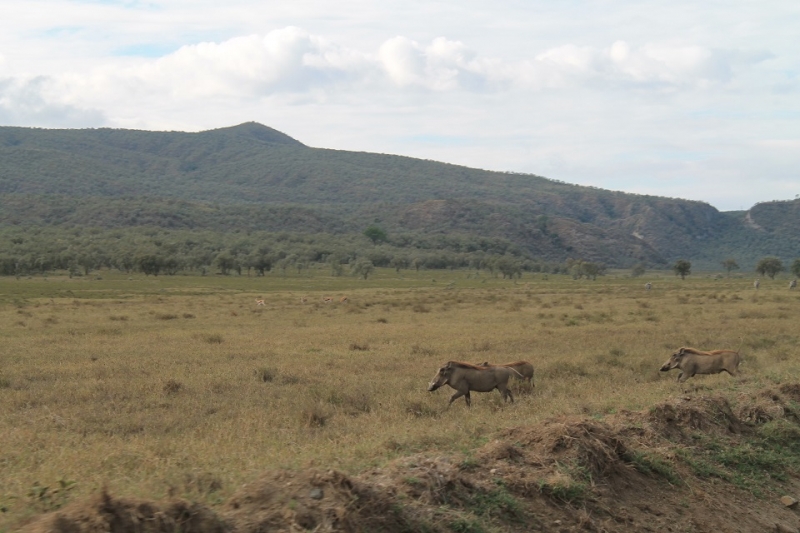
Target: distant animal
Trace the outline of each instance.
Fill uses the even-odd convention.
[[[645,289],[646,291],[650,291],[652,288],[652,284],[649,282],[645,284]]]
[[[305,304],[308,300],[308,298],[304,296],[300,298],[300,302],[301,304]]]
[[[677,368],[681,370],[676,381],[682,382],[698,374],[716,374],[724,371],[733,376],[737,375],[741,358],[738,352],[730,350],[723,350],[703,351],[688,347],[681,347],[661,366],[660,371],[667,371]]]
[[[459,397],[464,396],[467,406],[471,407],[470,391],[483,392],[489,392],[496,389],[500,392],[504,400],[514,402],[513,396],[508,387],[508,382],[512,375],[520,376],[518,372],[512,368],[497,366],[482,367],[468,363],[455,361],[447,361],[438,371],[428,386],[428,391],[434,391],[446,384],[457,391],[449,400],[448,407]]]
[[[263,306],[265,305],[265,301],[262,299],[255,299],[257,307],[258,306]]]
[[[535,387],[533,380],[534,374],[534,368],[532,364],[526,361],[521,360],[515,362],[496,365],[491,365],[486,361],[477,366],[485,367],[494,366],[499,366],[514,369],[518,375],[513,376],[519,379],[528,382],[531,388]]]
[[[344,296],[340,298],[340,303],[348,303],[349,301],[348,297],[346,296]]]
[[[756,279],[753,284],[754,287],[757,291],[759,289],[760,283],[760,279]]]
[[[797,284],[797,279],[793,279],[790,283],[789,285],[789,289],[793,289],[796,288]]]
[[[333,298],[331,297],[322,297],[322,302],[325,303],[331,303],[333,302]]]

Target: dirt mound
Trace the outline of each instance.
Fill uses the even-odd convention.
[[[211,510],[201,505],[179,500],[162,504],[141,500],[114,498],[104,490],[99,495],[84,502],[75,503],[58,512],[47,515],[25,530],[37,533],[57,532],[62,533],[96,533],[113,532],[172,533],[179,531],[202,533],[222,533],[230,530],[230,525]]]
[[[353,476],[331,470],[274,471],[243,487],[224,504],[213,509],[181,500],[159,503],[115,498],[104,492],[89,501],[74,503],[59,511],[39,518],[25,529],[36,532],[229,532],[405,532],[556,531],[634,532],[639,531],[800,531],[800,513],[780,503],[780,495],[800,495],[800,427],[795,411],[800,395],[800,384],[786,385],[728,398],[721,396],[684,396],[665,401],[644,412],[624,412],[599,420],[582,417],[558,417],[534,426],[508,429],[471,454],[409,456]]]
[[[413,530],[414,518],[402,512],[401,508],[394,505],[395,495],[392,491],[374,484],[368,484],[340,472],[331,470],[326,472],[312,471],[287,471],[271,472],[255,482],[245,486],[234,495],[226,505],[223,512],[238,531],[376,531],[397,532]]]
[[[690,438],[692,432],[696,431],[718,435],[738,434],[747,430],[747,426],[736,417],[727,399],[720,397],[694,397],[685,396],[678,399],[671,400],[657,405],[652,409],[647,421],[660,433],[671,440]]]
[[[580,418],[561,418],[544,422],[541,427],[511,429],[502,434],[502,438],[520,443],[545,466],[561,463],[574,463],[584,469],[593,477],[609,477],[624,471],[623,459],[628,453],[626,445],[614,429],[606,423]]]

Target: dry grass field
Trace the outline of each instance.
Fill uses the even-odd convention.
[[[667,274],[631,279],[622,273],[588,281],[559,276],[528,275],[515,282],[460,272],[395,273],[386,269],[366,281],[317,274],[301,277],[129,277],[103,272],[102,278],[0,279],[0,527],[0,531],[13,530],[33,516],[106,489],[115,494],[147,498],[178,496],[213,506],[225,501],[243,484],[274,468],[330,468],[353,473],[411,454],[469,453],[505,430],[532,425],[560,415],[586,415],[597,420],[624,410],[643,410],[689,389],[741,393],[798,378],[800,368],[797,318],[800,314],[800,292],[789,291],[785,280],[763,280],[757,292],[749,279],[693,275],[683,281]],[[473,393],[471,410],[461,398],[448,408],[449,387],[429,394],[425,388],[441,363],[450,360],[502,363],[520,359],[531,361],[536,369],[533,392],[514,387],[516,403],[504,405],[498,393]],[[681,345],[707,349],[741,349],[741,376],[699,376],[677,385],[677,371],[659,373],[659,366]]]

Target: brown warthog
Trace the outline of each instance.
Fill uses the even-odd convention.
[[[515,362],[496,365],[491,365],[486,361],[480,364],[481,367],[498,366],[514,369],[519,375],[513,376],[524,381],[527,381],[531,388],[535,387],[533,380],[534,374],[534,368],[532,364],[526,361],[519,360]]]
[[[514,399],[508,387],[508,381],[512,375],[521,376],[517,371],[511,368],[496,366],[483,367],[463,362],[449,361],[440,368],[428,387],[428,391],[433,391],[446,384],[457,391],[449,400],[448,406],[459,397],[464,396],[467,406],[471,405],[470,391],[483,392],[489,392],[495,389],[499,391],[506,402],[509,398],[513,403]]]
[[[681,370],[676,381],[681,382],[697,374],[716,374],[724,371],[733,376],[737,376],[740,359],[740,353],[730,350],[717,350],[706,352],[687,347],[683,347],[671,355],[670,359],[662,365],[660,371],[668,371],[677,368]]]

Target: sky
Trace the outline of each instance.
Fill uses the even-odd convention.
[[[800,2],[781,0],[448,0],[318,1],[193,0],[0,0],[0,126],[201,131],[255,121],[283,132],[309,146],[363,152],[396,154],[486,169],[534,174],[561,181],[606,189],[704,201],[723,211],[748,209],[758,202],[795,199],[800,193]]]

